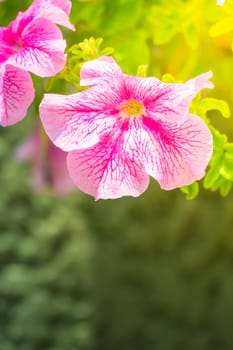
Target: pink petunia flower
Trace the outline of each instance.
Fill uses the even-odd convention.
[[[208,128],[202,119],[189,113],[189,105],[194,96],[204,87],[212,88],[212,84],[207,80],[212,76],[211,72],[204,73],[182,84],[164,83],[155,78],[143,78],[131,76],[122,73],[121,69],[111,57],[101,57],[84,64],[81,70],[81,85],[93,85],[84,91],[68,96],[49,94],[45,95],[40,107],[40,114],[42,122],[47,133],[55,145],[68,152],[68,170],[77,187],[98,199],[116,198],[128,195],[137,196],[147,189],[149,182],[149,176],[154,177],[159,183],[162,189],[169,190],[189,184],[203,177],[212,153],[212,137]]]
[[[73,29],[68,17],[71,4],[69,0],[34,0],[33,4],[24,12],[20,12],[15,19],[6,28],[0,27],[0,124],[3,126],[11,125],[21,120],[25,116],[27,109],[32,102],[34,97],[34,91],[31,79],[28,71],[42,77],[53,76],[64,67],[66,59],[64,52],[66,44],[63,38],[60,30],[55,23],[61,24],[69,28]],[[14,80],[11,79],[14,74]],[[10,70],[11,74],[7,74]]]
[[[32,179],[31,179],[33,188],[37,191],[41,191],[49,188],[53,190],[57,195],[62,195],[68,193],[74,189],[74,185],[68,173],[66,165],[66,153],[54,146],[52,142],[47,140],[46,148],[43,143],[43,139],[47,135],[41,135],[40,132],[39,127],[36,127],[34,131],[15,149],[14,154],[15,159],[22,161],[27,161],[31,162],[32,166]]]

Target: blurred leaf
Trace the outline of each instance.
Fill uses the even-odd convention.
[[[122,28],[130,28],[135,27],[137,22],[139,19],[144,8],[143,6],[144,0],[117,0],[119,1],[105,0],[105,8],[103,16],[104,30],[111,34],[122,30]]]
[[[170,40],[176,33],[180,31],[179,23],[180,21],[180,13],[177,9],[174,3],[169,3],[169,5],[162,4],[157,6],[153,6],[149,12],[147,19],[153,33],[153,39],[155,44],[158,45],[164,44]]]
[[[194,183],[188,186],[184,186],[180,188],[181,191],[186,194],[186,198],[187,200],[191,200],[197,197],[197,196],[199,192],[199,186],[198,182],[194,182]]]
[[[146,42],[146,33],[142,30],[134,30],[132,31],[128,31],[126,36],[124,32],[115,34],[117,36],[112,37],[110,42],[107,42],[111,45],[112,41],[116,42],[115,43],[114,50],[114,55],[117,61],[122,67],[125,72],[129,74],[135,74],[137,71],[139,65],[147,65],[149,62],[150,53],[149,48]],[[139,52],[139,47],[140,49],[140,55]]]
[[[220,175],[220,173],[223,163],[224,159],[224,155],[222,154],[214,156],[213,154],[213,156],[210,165],[210,169],[204,179],[203,185],[205,186],[203,187],[210,189],[218,179]]]
[[[211,131],[213,138],[214,150],[214,154],[217,153],[219,153],[219,150],[222,153],[226,144],[227,144],[227,136],[224,134],[222,134],[217,130],[213,127],[211,127]]]
[[[232,181],[230,181],[226,179],[221,183],[220,188],[220,194],[224,197],[228,195],[232,188]]]
[[[231,31],[233,30],[233,17],[229,17],[222,20],[211,27],[210,31],[210,35],[213,37],[215,37]]]
[[[139,65],[137,71],[136,75],[138,76],[145,77],[147,76],[148,66],[149,65]]]
[[[185,39],[190,47],[193,49],[196,49],[198,46],[198,33],[194,24],[192,23],[188,23],[188,24],[183,31],[183,32]]]
[[[177,81],[173,75],[168,73],[167,73],[163,75],[161,80],[165,83],[176,83],[180,81]]]
[[[220,172],[222,176],[226,179],[233,181],[233,157],[228,155],[226,152],[224,160],[223,165]]]
[[[153,36],[154,43],[157,45],[167,44],[177,33],[182,33],[187,43],[191,49],[196,49],[199,44],[199,39],[203,26],[205,29],[206,21],[206,14],[211,14],[213,7],[209,0],[193,0],[187,1],[178,0],[174,1],[161,1],[158,5],[152,6],[150,11],[148,11],[147,20],[148,26]]]
[[[103,55],[112,54],[115,49],[108,47],[102,49],[101,46],[103,42],[103,38],[96,38],[90,37],[89,39],[85,39],[81,42],[77,44],[72,45],[67,51],[67,60],[65,68],[61,71],[57,77],[61,79],[64,79],[73,84],[79,87],[80,79],[80,69],[83,63],[96,58]]]
[[[224,196],[228,195],[232,187],[233,177],[233,144],[227,141],[226,135],[219,133],[216,129],[211,126],[211,129],[213,137],[214,150],[212,158],[210,162],[210,168],[205,178],[203,183],[204,187],[212,190],[213,192],[220,188],[220,195]]]
[[[229,106],[226,101],[214,98],[206,97],[201,100],[200,106],[206,114],[207,111],[213,110],[217,110],[221,113],[224,118],[229,118],[230,116],[230,110]]]

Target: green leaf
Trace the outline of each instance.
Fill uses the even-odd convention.
[[[220,194],[224,197],[228,195],[232,188],[232,181],[228,180],[225,179],[221,184],[220,187]]]
[[[220,175],[212,185],[211,187],[211,191],[213,191],[213,192],[217,190],[221,185],[224,180],[225,179],[221,176]]]
[[[161,45],[166,43],[177,33],[181,31],[180,22],[180,17],[181,15],[179,11],[175,8],[173,3],[169,3],[171,4],[153,6],[149,12],[147,19],[150,29],[151,33],[153,36],[153,40],[156,45]]]
[[[196,49],[198,46],[198,34],[196,28],[193,23],[190,23],[184,28],[183,33],[185,38],[188,44],[192,49]]]
[[[213,137],[214,148],[214,152],[218,153],[218,151],[222,151],[225,146],[225,145],[227,142],[227,136],[224,134],[222,134],[217,130],[213,127],[211,125],[210,129]]]
[[[231,155],[233,158],[233,143],[228,142],[228,143],[225,144],[225,149],[229,155]]]
[[[222,154],[219,155],[212,158],[211,165],[211,167],[204,179],[204,183],[203,184],[205,188],[210,189],[214,184],[218,178],[219,178],[221,169],[223,164],[224,156],[223,151]]]
[[[231,155],[226,154],[224,159],[222,169],[221,167],[220,173],[225,179],[233,181],[233,157],[229,156]]]
[[[115,1],[111,0],[105,0],[105,9],[103,15],[102,21],[103,25],[103,29],[109,34],[112,34],[127,28],[136,28],[136,23],[139,19],[143,11],[144,7],[144,0],[119,0]]]
[[[224,19],[212,26],[210,30],[210,36],[212,37],[216,37],[228,32],[232,31],[233,29],[233,17],[228,17]]]
[[[100,51],[101,56],[108,56],[113,54],[114,50],[114,48],[110,47],[106,47],[106,48]]]
[[[146,42],[146,33],[141,30],[135,30],[131,31],[129,30],[126,35],[122,36],[122,34],[118,34],[110,39],[115,42],[115,47],[114,55],[116,59],[122,67],[124,72],[130,74],[134,74],[137,70],[139,65],[143,64],[147,65],[149,63],[150,53],[149,48]],[[140,50],[140,55],[139,53]]]
[[[139,65],[137,70],[137,74],[135,75],[142,77],[146,77],[147,75],[148,65]]]
[[[73,45],[67,50],[67,58],[66,65],[63,70],[59,73],[58,77],[67,81],[79,87],[80,81],[80,69],[83,63],[87,61],[91,60],[103,55],[107,55],[111,54],[114,50],[113,48],[109,47],[102,49],[101,50],[101,46],[103,42],[103,38],[100,37],[96,39],[91,36],[88,40],[86,37],[83,41]]]
[[[194,183],[188,186],[184,186],[180,188],[181,192],[185,193],[186,194],[186,198],[187,200],[191,200],[195,198],[199,193],[199,186],[198,182],[194,182]]]
[[[169,73],[165,73],[162,77],[161,81],[162,80],[164,83],[176,83],[180,81],[177,81],[173,75]]]
[[[231,113],[230,114],[230,109],[227,102],[223,100],[214,98],[206,97],[207,98],[203,98],[200,103],[201,109],[202,107],[206,114],[206,112],[212,110],[217,110],[221,113],[224,118],[229,118]]]
[[[233,1],[231,0],[225,0],[224,5],[222,8],[223,8],[225,13],[231,16],[233,16]]]

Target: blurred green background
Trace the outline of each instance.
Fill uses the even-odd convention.
[[[37,107],[43,93],[44,80],[34,77],[37,90],[37,98],[24,121],[14,126],[0,130],[0,182],[1,186],[0,205],[0,350],[196,350],[233,350],[233,193],[223,199],[218,194],[202,190],[197,199],[188,202],[180,191],[165,192],[152,180],[149,188],[140,198],[124,198],[112,201],[95,201],[90,197],[78,191],[58,198],[51,192],[35,192],[30,187],[31,168],[29,164],[18,163],[12,156],[14,148],[30,133],[37,118]],[[178,79],[188,79],[201,72],[211,69],[214,75],[215,90],[208,94],[227,100],[232,110],[233,102],[233,55],[231,49],[231,34],[215,39],[209,36],[209,29],[218,19],[222,10],[211,0],[170,1],[136,0],[73,0],[72,20],[78,30],[74,33],[63,30],[69,46],[91,36],[104,38],[103,46],[113,46],[115,57],[127,73],[135,74],[139,64],[149,64],[149,74],[160,77],[165,73],[170,73]],[[7,25],[16,15],[18,11],[26,9],[31,2],[8,0],[0,4],[0,25]],[[212,123],[232,139],[232,118],[225,120],[216,112],[211,112]],[[64,82],[58,81],[53,91],[72,89]]]

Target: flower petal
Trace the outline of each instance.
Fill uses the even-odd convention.
[[[13,153],[13,157],[18,161],[30,161],[34,160],[35,155],[39,156],[40,142],[39,133],[34,131],[19,144],[18,144]]]
[[[26,114],[28,108],[32,102],[34,98],[34,90],[31,78],[29,73],[15,67],[9,65],[5,65],[0,68],[0,124],[3,126],[11,125],[16,123],[23,119]]]
[[[70,14],[71,8],[71,1],[69,0],[34,0],[33,4],[32,6],[36,7],[40,10],[38,11],[44,11],[42,10],[47,9],[52,6],[56,6],[56,7],[61,9],[62,11],[68,15]]]
[[[69,173],[75,184],[79,188],[83,191],[93,196],[97,199],[109,199],[118,198],[124,196],[138,196],[145,191],[149,183],[149,177],[142,169],[136,158],[136,154],[131,158],[127,152],[126,149],[127,138],[124,138],[124,133],[120,133],[114,137],[108,137],[108,136],[96,145],[90,148],[83,150],[70,152],[67,159],[68,169]]]
[[[53,22],[54,23],[64,26],[72,30],[75,30],[73,25],[70,23],[69,18],[70,13],[71,9],[71,1],[67,0],[34,0],[33,4],[30,7],[25,13],[30,14],[34,17],[41,17],[46,18]]]
[[[1,26],[0,31],[0,64],[1,64],[7,61],[10,56],[14,53],[14,49],[13,49],[10,41],[10,37],[8,28],[2,28]]]
[[[40,76],[51,76],[63,69],[66,59],[64,54],[65,42],[62,38],[61,32],[54,23],[44,18],[37,18],[25,27],[22,33],[22,47],[13,55],[8,60],[9,64],[10,64],[29,71]]]
[[[48,159],[52,177],[53,183],[53,190],[54,190],[56,194],[61,195],[69,192],[75,189],[75,188],[74,184],[69,175],[67,168],[66,162],[67,154],[60,149],[55,146],[50,142],[49,143],[49,159]]]
[[[143,118],[143,125],[145,133],[143,135],[144,139],[142,144],[141,151],[144,156],[145,168],[147,173],[155,178],[159,183],[162,189],[169,190],[190,184],[197,180],[201,179],[205,173],[205,169],[211,157],[213,149],[212,140],[212,136],[208,128],[202,119],[194,115],[189,115],[187,119],[181,124],[163,122],[154,120],[150,118]]]
[[[108,84],[110,88],[113,84],[115,85],[122,81],[122,76],[123,78],[122,72],[120,68],[113,58],[108,56],[103,56],[96,59],[89,61],[85,62],[82,67],[80,73],[80,85],[85,86],[97,84]]]
[[[45,94],[40,106],[40,116],[46,132],[56,146],[66,151],[68,151],[90,147],[99,142],[102,137],[113,129],[116,125],[120,123],[120,119],[117,113],[119,112],[114,109],[115,104],[119,104],[117,95],[114,95],[110,90],[108,93],[103,89],[100,91],[97,87],[92,87],[77,94],[66,96],[51,94]]]
[[[46,155],[43,142],[47,140],[42,140],[43,137],[47,137],[40,133],[39,126],[36,126],[32,133],[20,144],[15,148],[13,155],[16,160],[21,161],[27,161],[31,162],[32,166],[32,175],[31,179],[33,187],[37,191],[52,187],[52,188],[56,194],[61,195],[71,191],[75,188],[74,184],[69,175],[66,164],[66,160],[67,154],[55,146],[49,141],[46,148]]]
[[[125,75],[125,85],[127,86],[128,94],[132,98],[143,101],[148,115],[156,119],[171,120],[181,121],[187,116],[191,101],[202,88],[211,88],[213,87],[212,83],[208,80],[213,75],[210,71],[188,81],[183,84],[167,83],[163,83],[155,78],[142,78]]]
[[[5,28],[0,28],[0,63],[2,63],[6,61],[13,55],[19,51],[23,44],[22,32],[24,31],[26,27],[30,24],[33,19],[31,16],[25,16],[25,14],[21,12],[19,12],[15,20],[14,20]]]

